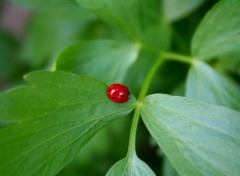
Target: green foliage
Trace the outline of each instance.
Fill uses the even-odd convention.
[[[122,0],[76,0],[82,7],[88,9],[92,11],[99,17],[110,24],[115,26],[126,32],[128,34],[135,39],[138,38],[138,35],[140,32],[142,22],[141,17],[141,4],[139,0],[124,1]]]
[[[142,117],[149,131],[163,151],[167,156],[180,175],[237,175],[240,171],[239,158],[240,156],[239,151],[240,145],[239,141],[240,137],[239,131],[240,117],[240,113],[236,111],[223,107],[208,104],[190,99],[160,94],[154,94],[146,97],[143,103],[142,110]]]
[[[48,2],[44,0],[10,0],[34,11],[28,25],[25,41],[20,41],[21,49],[14,62],[14,54],[18,45],[8,34],[0,32],[0,85],[9,86],[6,82],[14,84],[19,70],[32,71],[38,69],[46,70],[32,72],[24,76],[26,84],[0,93],[0,175],[50,175],[100,175],[149,176],[157,174],[170,175],[225,175],[238,176],[240,172],[240,80],[239,58],[240,34],[240,4],[238,0],[223,0],[219,2],[199,0],[193,1],[159,0],[53,0]],[[117,104],[107,97],[107,86],[115,82],[124,83],[129,87],[131,95],[127,103]],[[150,148],[147,138],[155,139],[153,146],[164,155],[157,156]],[[190,39],[192,35],[191,46],[186,45]],[[138,123],[142,119],[146,128]],[[180,31],[187,30],[187,36]],[[188,48],[192,54],[188,56]],[[17,63],[21,63],[17,69]],[[134,95],[138,95],[136,100]]]
[[[230,51],[238,51],[240,46],[239,44],[240,36],[239,28],[240,18],[240,9],[239,11],[240,4],[240,0],[223,0],[218,3],[214,8],[209,11],[200,24],[193,38],[192,43],[192,51],[193,55],[200,59],[208,60],[226,53]]]
[[[30,23],[28,27],[29,32],[22,49],[21,53],[21,57],[24,62],[28,63],[31,67],[38,68],[45,64],[48,64],[50,59],[55,58],[59,52],[71,44],[78,41],[80,32],[84,30],[88,22],[91,18],[87,13],[82,12],[80,18],[78,14],[77,16],[71,13],[67,15],[59,15],[48,13],[41,13],[34,16]]]
[[[166,18],[171,21],[175,21],[180,19],[186,16],[194,10],[204,2],[206,0],[193,0],[195,1],[189,0],[180,0],[182,1],[176,0],[163,0],[163,5],[162,3],[163,9],[163,11]]]
[[[119,161],[114,165],[112,167],[108,172],[106,175],[107,176],[113,176],[117,175],[128,176],[132,175],[141,176],[155,176],[155,175],[151,169],[150,170],[149,166],[142,161],[135,155],[133,159],[130,162],[128,157],[123,159]]]
[[[232,81],[228,79],[223,75],[213,70],[212,68],[205,64],[201,62],[196,62],[192,67],[189,72],[187,82],[186,92],[186,96],[192,98],[199,100],[201,100],[212,104],[221,105],[233,108],[233,109],[240,110],[240,88],[237,84]]]
[[[0,159],[6,161],[1,166],[0,171],[1,175],[13,175],[17,173],[21,175],[54,175],[72,159],[80,148],[100,129],[104,126],[110,123],[115,119],[128,113],[133,109],[135,100],[133,96],[128,103],[121,105],[117,105],[108,99],[106,92],[107,86],[101,82],[89,77],[76,75],[71,73],[61,72],[51,72],[42,71],[35,72],[25,76],[26,81],[31,85],[24,86],[1,95],[1,104],[5,104],[4,109],[1,108],[1,117],[5,117],[5,120],[9,120],[12,124],[4,128],[0,132],[0,136],[6,136],[0,141],[1,147]],[[14,105],[19,104],[16,109]]]
[[[105,40],[98,40],[100,41],[82,42],[70,47],[63,51],[59,57],[56,63],[56,70],[62,70],[82,74],[90,75],[98,78],[105,82],[110,84],[114,82],[122,82],[130,66],[136,61],[138,54],[139,49],[139,45],[134,43]]]

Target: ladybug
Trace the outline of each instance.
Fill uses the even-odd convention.
[[[118,103],[125,103],[129,100],[130,96],[130,93],[128,87],[124,85],[117,83],[110,85],[108,88],[107,92],[108,96],[113,102]]]

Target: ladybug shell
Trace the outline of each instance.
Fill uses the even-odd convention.
[[[110,85],[108,88],[107,93],[109,98],[116,103],[125,103],[129,100],[130,96],[129,88],[124,85],[117,83],[114,84]]]

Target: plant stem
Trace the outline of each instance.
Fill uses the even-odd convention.
[[[131,128],[129,142],[128,148],[128,152],[127,157],[128,157],[130,161],[131,160],[133,159],[136,152],[136,146],[135,148],[136,140],[136,136],[137,128],[139,120],[141,109],[140,105],[139,107],[138,105],[135,110],[132,123]]]
[[[150,46],[146,45],[142,45],[142,48],[150,52],[154,53],[158,55],[163,59],[168,60],[173,60],[189,64],[192,64],[195,59],[189,56],[182,55],[177,53],[168,52],[162,51],[157,48],[154,48]]]
[[[138,99],[139,101],[143,101],[142,100],[146,95],[151,82],[157,71],[159,67],[163,64],[165,60],[161,57],[160,58],[156,60],[156,61],[153,65],[148,73],[147,77],[146,77],[142,88],[141,89]]]
[[[182,62],[189,64],[192,64],[194,59],[190,57],[174,53],[168,52],[162,52],[161,54],[160,52],[161,57],[163,57],[165,59],[174,60]]]
[[[136,152],[136,146],[135,148],[136,140],[136,136],[137,128],[140,116],[142,101],[143,99],[146,95],[150,85],[158,69],[164,62],[164,60],[160,57],[153,65],[148,74],[145,80],[142,88],[140,92],[139,96],[137,100],[137,105],[133,118],[130,134],[128,150],[128,154],[127,155],[130,160],[133,159],[134,156]]]
[[[136,153],[136,146],[135,148],[136,140],[136,136],[137,128],[140,116],[142,103],[143,99],[146,95],[150,85],[157,71],[162,64],[167,60],[174,60],[182,62],[189,64],[193,64],[195,60],[190,57],[174,53],[168,52],[162,52],[155,48],[152,48],[145,45],[142,47],[150,51],[159,55],[159,59],[155,62],[148,73],[148,74],[141,89],[140,93],[137,100],[137,105],[134,114],[131,128],[129,142],[127,158],[128,156],[129,160],[132,160],[133,159]]]

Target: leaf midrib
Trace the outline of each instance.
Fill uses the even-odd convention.
[[[174,135],[176,134],[172,135],[174,134],[172,134],[170,129],[167,129],[169,128],[165,126],[157,120],[156,121],[153,114],[152,116],[152,113],[146,108],[142,108],[142,111],[146,111],[144,112],[149,115],[152,119],[154,121],[160,125],[161,126],[168,131],[170,132],[168,134],[172,136],[175,141],[175,144],[177,148],[176,148],[185,160],[189,162],[201,175],[203,175],[202,172],[193,162],[189,161],[189,159],[185,157],[179,148],[177,144],[177,140],[181,141],[182,144],[183,139],[182,141],[181,137],[176,138],[178,137]]]
[[[186,121],[187,120],[191,122],[199,125],[211,130],[222,134],[233,138],[235,140],[240,140],[240,138],[238,138],[234,136],[233,136],[230,134],[228,134],[222,131],[218,131],[218,130],[211,127],[205,124],[199,123],[199,121],[195,121],[189,118],[184,114],[180,112],[174,111],[168,108],[163,106],[159,106],[154,104],[152,104],[148,102],[146,103],[151,106],[156,107],[159,109],[163,109],[168,111],[174,114],[177,114],[186,118],[181,119]]]

